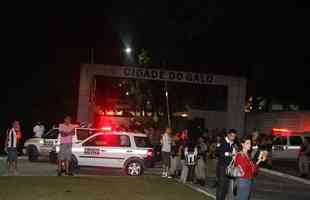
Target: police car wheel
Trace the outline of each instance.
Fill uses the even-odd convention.
[[[126,168],[127,174],[130,176],[139,176],[141,175],[143,171],[143,167],[141,163],[138,161],[132,161],[130,162],[129,162]]]
[[[72,156],[72,158],[70,164],[70,170],[72,174],[79,174],[79,168],[80,170],[78,163],[78,161],[75,156]]]
[[[38,160],[38,158],[39,154],[37,149],[35,149],[37,148],[33,146],[29,146],[27,149],[27,152],[29,161],[34,162]]]

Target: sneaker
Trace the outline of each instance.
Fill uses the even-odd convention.
[[[167,173],[163,172],[161,177],[164,178],[168,177],[167,176]]]

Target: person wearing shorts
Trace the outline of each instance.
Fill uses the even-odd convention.
[[[72,157],[72,144],[68,143],[66,144],[65,142],[64,144],[60,144],[60,149],[58,159],[64,161],[70,160],[68,161],[70,161]]]
[[[162,137],[161,142],[162,148],[162,152],[163,170],[162,177],[172,178],[169,175],[170,162],[171,150],[171,137],[172,129],[170,128],[166,128],[166,130]]]
[[[8,165],[8,173],[11,174],[16,175],[17,173],[17,165],[18,155],[17,151],[18,137],[19,126],[19,122],[18,121],[14,121],[12,125],[12,128],[8,130],[6,140],[7,159]]]
[[[68,116],[64,118],[64,123],[59,125],[60,143],[60,147],[58,155],[58,176],[61,176],[62,174],[62,163],[64,163],[65,167],[65,171],[66,175],[73,175],[72,172],[69,171],[70,162],[72,158],[72,140],[74,133],[75,128],[79,127],[78,126],[71,123],[71,118],[72,117]]]

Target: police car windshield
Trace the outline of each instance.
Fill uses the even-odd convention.
[[[97,129],[80,128],[79,128],[76,129],[77,139],[80,141],[82,141],[86,139],[92,135],[94,135],[94,134],[102,132],[101,130]]]
[[[139,136],[135,136],[134,138],[136,146],[139,147],[144,148],[151,147],[151,144],[148,138],[146,137]]]

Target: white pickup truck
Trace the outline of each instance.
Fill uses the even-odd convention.
[[[27,155],[28,155],[29,161],[33,161],[32,162],[36,161],[41,157],[49,157],[50,162],[54,162],[56,158],[54,153],[56,153],[52,151],[58,142],[59,132],[57,128],[53,128],[55,129],[51,129],[47,132],[42,135],[42,138],[31,138],[26,141],[24,145],[23,153]],[[75,130],[75,134],[73,138],[73,142],[76,142],[81,141],[96,133],[101,132],[104,130],[85,128],[78,128],[76,129]]]

